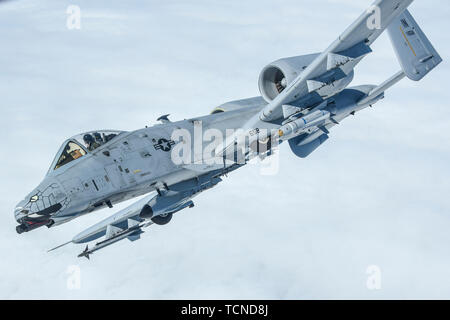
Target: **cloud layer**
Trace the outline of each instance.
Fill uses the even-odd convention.
[[[386,99],[335,128],[329,141],[306,160],[297,159],[286,146],[282,146],[280,172],[274,176],[261,176],[258,167],[251,166],[235,172],[218,187],[196,198],[196,208],[182,212],[168,226],[151,228],[136,243],[123,242],[95,254],[91,261],[77,260],[76,255],[83,247],[68,246],[48,255],[45,250],[71,239],[73,235],[116,211],[107,210],[84,217],[52,230],[42,229],[20,236],[15,233],[13,210],[16,203],[39,183],[63,140],[75,134],[93,129],[133,130],[153,124],[160,115],[170,113],[175,120],[207,114],[217,105],[230,100],[258,95],[257,76],[266,64],[281,57],[322,51],[371,3],[339,0],[299,1],[164,1],[77,1],[82,11],[82,29],[69,31],[66,27],[68,1],[31,0],[6,2],[0,6],[0,36],[2,43],[0,62],[1,127],[3,132],[0,243],[3,258],[0,267],[0,298],[64,299],[121,298],[151,299],[222,298],[312,299],[323,298],[450,298],[450,259],[448,255],[450,220],[450,138],[448,130],[450,126],[447,34],[450,5],[445,1],[416,1],[410,9],[444,58],[444,63],[419,84],[405,80],[386,94]],[[377,84],[397,71],[399,67],[387,37],[383,36],[373,45],[374,53],[357,67],[354,84]],[[382,290],[368,291],[366,268],[375,264],[382,269]],[[67,290],[67,267],[78,264],[81,271],[81,290]]]

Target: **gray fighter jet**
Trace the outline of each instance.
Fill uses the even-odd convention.
[[[403,78],[419,81],[442,61],[439,55],[407,9],[413,0],[379,0],[365,12],[323,52],[281,59],[271,63],[262,70],[259,79],[260,97],[230,102],[218,107],[210,115],[171,123],[167,115],[159,117],[160,124],[130,132],[98,130],[78,135],[65,141],[57,153],[43,181],[17,205],[14,215],[18,223],[17,232],[22,233],[44,226],[52,228],[82,215],[140,196],[148,195],[138,202],[76,235],[69,243],[84,244],[97,240],[95,246],[87,247],[80,255],[88,258],[94,252],[123,239],[138,240],[144,228],[154,224],[163,225],[169,223],[174,213],[194,206],[192,199],[200,193],[217,185],[223,176],[245,165],[255,157],[270,157],[278,144],[287,141],[294,154],[302,158],[307,157],[329,138],[330,130],[344,119],[384,98],[385,91]],[[386,28],[402,69],[380,85],[367,85],[348,87],[353,78],[356,65],[372,52],[371,45]]]

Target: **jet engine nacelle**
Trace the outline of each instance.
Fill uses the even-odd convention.
[[[271,102],[277,96],[304,70],[310,65],[319,54],[308,54],[310,55],[305,55],[286,58],[281,59],[271,63],[262,70],[259,79],[259,89],[262,96],[267,102]]]

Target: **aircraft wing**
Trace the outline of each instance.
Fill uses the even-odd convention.
[[[331,79],[336,79],[341,73],[349,74],[353,69],[362,59],[366,55],[371,52],[370,46],[391,23],[400,14],[414,1],[412,0],[378,0],[349,27],[321,54],[279,95],[260,112],[260,120],[267,121],[275,120],[282,117],[282,106],[298,100],[319,88],[326,78]]]
[[[86,249],[78,256],[89,258],[90,255],[99,250],[125,239],[132,241],[140,240],[140,235],[144,233],[143,229],[153,224],[164,224],[170,221],[172,214],[176,213],[184,209],[194,207],[193,198],[202,192],[215,186],[223,180],[219,176],[231,171],[237,167],[226,169],[222,168],[219,170],[171,185],[162,190],[157,189],[157,194],[151,193],[140,200],[121,210],[115,214],[86,229],[75,236],[72,240],[48,251],[52,251],[70,243],[79,244],[85,244],[103,238],[100,242],[97,242],[91,249],[87,244]]]

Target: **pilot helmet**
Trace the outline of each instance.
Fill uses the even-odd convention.
[[[90,144],[95,142],[94,139],[91,134],[85,134],[83,138],[84,142],[89,145]]]
[[[94,133],[93,134],[93,135],[95,139],[95,141],[99,143],[103,143],[103,140],[100,133],[96,132]]]

